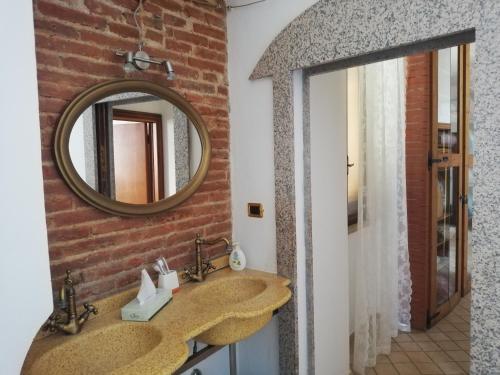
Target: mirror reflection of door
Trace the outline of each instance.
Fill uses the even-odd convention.
[[[164,198],[163,153],[162,130],[162,122],[161,115],[141,112],[113,109],[113,156],[115,191],[115,198],[122,202],[140,204],[146,202],[151,203]]]
[[[101,193],[123,202],[134,204],[151,203],[164,198],[163,150],[162,131],[162,117],[158,114],[110,108],[108,104],[104,103],[96,105],[96,113],[95,120],[98,149],[98,186]]]

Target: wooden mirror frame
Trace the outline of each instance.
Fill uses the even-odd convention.
[[[80,198],[95,207],[109,213],[121,216],[141,216],[161,213],[183,202],[193,194],[203,182],[208,171],[211,155],[211,145],[208,130],[203,120],[191,104],[178,94],[172,90],[147,81],[139,80],[128,80],[124,79],[105,82],[89,88],[76,97],[63,112],[56,129],[54,141],[54,158],[60,173],[67,184]],[[202,150],[200,164],[195,174],[185,186],[173,195],[157,202],[149,204],[132,204],[113,200],[92,189],[80,176],[73,165],[69,151],[70,134],[76,121],[83,111],[96,102],[106,97],[125,92],[141,92],[154,95],[171,103],[184,112],[196,129],[200,138]]]

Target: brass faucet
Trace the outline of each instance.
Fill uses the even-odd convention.
[[[213,245],[219,242],[225,242],[227,251],[231,246],[231,242],[227,238],[223,237],[218,238],[213,240],[207,240],[203,238],[198,233],[195,240],[196,256],[196,264],[193,266],[186,266],[184,269],[185,272],[182,278],[186,278],[191,281],[195,281],[200,282],[204,280],[206,274],[211,270],[215,270],[216,268],[211,262],[210,260],[202,260],[201,249],[202,245]]]
[[[69,334],[76,334],[80,332],[82,327],[92,312],[95,316],[99,311],[93,305],[86,303],[83,304],[85,311],[78,316],[76,306],[74,285],[70,270],[67,270],[63,285],[60,291],[60,299],[59,304],[61,309],[66,315],[66,319],[62,319],[60,315],[54,312],[48,319],[42,328],[44,330],[50,330],[51,332],[60,331]]]

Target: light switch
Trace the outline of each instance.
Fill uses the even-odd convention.
[[[248,215],[249,217],[253,217],[262,218],[264,213],[263,205],[260,203],[248,203]]]

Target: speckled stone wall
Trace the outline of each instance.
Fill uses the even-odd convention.
[[[292,297],[290,302],[283,306],[279,315],[279,338],[280,368],[282,374],[284,369],[298,369],[298,353],[297,284],[296,238],[295,234],[296,222],[295,197],[295,175],[294,142],[293,99],[293,90],[292,75],[290,71],[284,71],[283,74],[278,74],[273,77],[273,108],[282,115],[282,126],[274,128],[274,150],[280,150],[280,158],[278,163],[275,155],[275,203],[277,242],[277,268],[280,275],[287,277],[291,280]]]
[[[500,104],[500,2],[496,0],[360,0],[320,0],[285,28],[270,45],[258,63],[250,78],[255,79],[272,76],[274,85],[274,116],[277,241],[278,272],[296,281],[295,209],[295,193],[293,182],[295,178],[292,83],[290,71],[335,63],[349,65],[364,64],[385,58],[399,56],[437,46],[431,42],[436,38],[444,39],[444,44],[453,41],[468,41],[475,31],[476,45],[475,75],[473,81],[477,95],[473,116],[476,128],[474,209],[471,340],[472,374],[500,374],[500,210],[500,164]],[[298,374],[297,329],[296,296],[280,318],[281,374]]]

